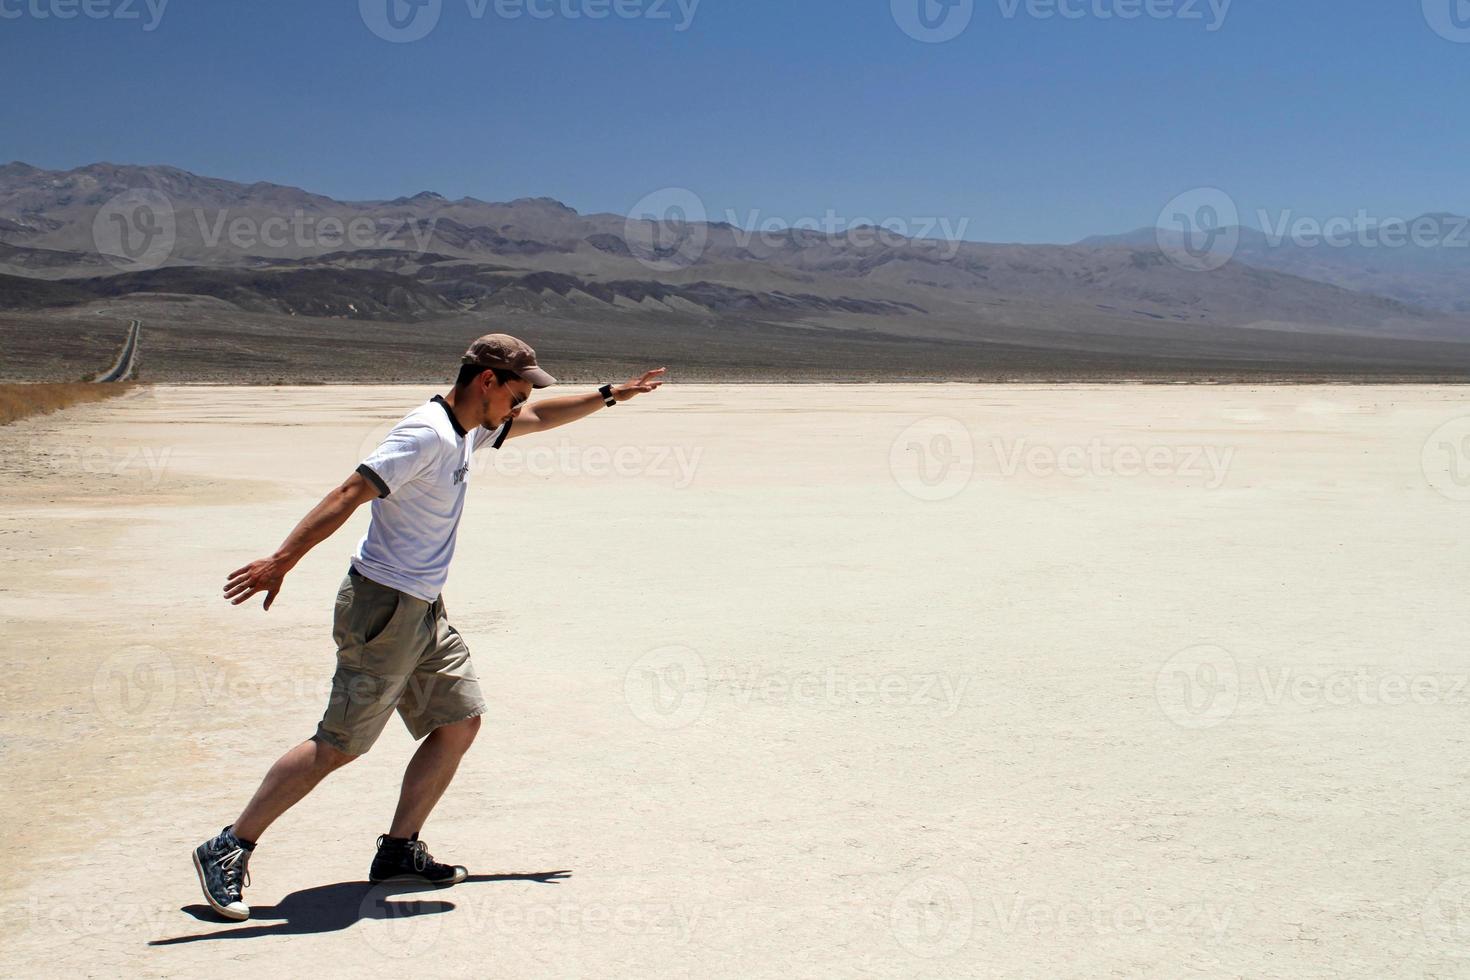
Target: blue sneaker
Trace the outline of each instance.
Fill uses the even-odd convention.
[[[225,827],[220,834],[197,847],[193,853],[193,860],[205,898],[213,910],[225,918],[240,921],[248,919],[250,912],[242,897],[243,889],[250,884],[248,864],[251,851],[232,832],[231,827]]]

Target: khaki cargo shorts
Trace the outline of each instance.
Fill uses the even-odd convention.
[[[483,714],[486,707],[468,649],[458,632],[448,623],[442,597],[430,603],[365,578],[352,569],[344,579],[335,605],[334,636],[338,649],[329,705],[314,738],[346,754],[366,754],[383,730],[395,709],[416,741],[438,727]]]

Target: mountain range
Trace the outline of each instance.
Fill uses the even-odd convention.
[[[1244,228],[1232,261],[1206,272],[1172,262],[1167,239],[1152,228],[1065,245],[992,244],[909,237],[875,229],[746,231],[724,222],[689,220],[678,191],[667,194],[667,219],[580,213],[547,196],[494,202],[424,192],[382,201],[341,201],[293,187],[203,177],[173,167],[98,164],[57,172],[11,162],[0,173],[0,334],[128,303],[180,311],[186,297],[216,318],[237,315],[241,324],[269,325],[287,349],[326,319],[372,324],[489,323],[604,345],[623,327],[650,341],[664,336],[692,355],[722,347],[709,339],[782,335],[797,350],[837,343],[868,350],[874,342],[890,354],[916,344],[932,352],[934,365],[950,350],[958,377],[983,376],[980,365],[1031,359],[1044,376],[1048,363],[1134,365],[1140,375],[1183,370],[1333,374],[1372,371],[1470,375],[1470,250],[1453,246],[1389,248],[1358,242],[1346,247],[1279,242]],[[185,330],[187,317],[164,316],[173,327]],[[1449,231],[1457,218],[1438,215]]]

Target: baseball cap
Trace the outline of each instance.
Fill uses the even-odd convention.
[[[523,341],[505,334],[489,334],[479,338],[472,343],[462,359],[463,364],[508,370],[531,382],[534,388],[544,388],[555,384],[557,380],[537,365],[535,351]]]

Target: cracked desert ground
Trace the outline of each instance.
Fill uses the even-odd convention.
[[[332,670],[331,607],[367,509],[296,568],[270,613],[220,600],[225,574],[268,551],[431,387],[160,387],[0,428],[0,716],[1,973],[18,976],[291,976],[403,971],[440,976],[1432,977],[1470,975],[1470,619],[1470,391],[1448,387],[918,386],[674,385],[566,428],[517,440],[478,458],[445,603],[473,652],[491,706],[477,743],[423,834],[436,857],[469,866],[472,880],[441,892],[369,889],[365,874],[413,743],[395,719],[371,754],[333,776],[265,835],[252,861],[251,922],[216,922],[203,907],[188,851],[233,818],[272,759],[315,728]]]

